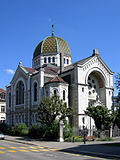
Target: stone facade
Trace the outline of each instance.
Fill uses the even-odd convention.
[[[5,123],[6,119],[6,102],[5,97],[6,91],[0,88],[0,123]]]
[[[84,114],[84,110],[90,105],[104,105],[110,109],[112,108],[113,84],[113,73],[103,61],[99,55],[97,49],[93,50],[93,54],[89,57],[74,63],[72,63],[72,59],[71,55],[70,50],[67,43],[63,39],[53,36],[48,37],[39,43],[35,49],[33,56],[33,63],[32,68],[24,67],[20,62],[19,64],[11,82],[10,81],[10,86],[7,87],[7,123],[11,125],[15,125],[16,123],[20,123],[24,122],[29,126],[37,122],[37,108],[40,103],[41,98],[45,96],[51,96],[56,94],[67,103],[69,107],[74,106],[75,114],[70,122],[74,126],[75,130],[79,130],[84,125],[89,129],[95,126],[94,121]],[[21,95],[23,99],[19,97]]]

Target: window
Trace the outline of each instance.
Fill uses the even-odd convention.
[[[88,88],[91,89],[92,87],[92,85],[89,81],[88,83]]]
[[[64,59],[64,65],[65,63],[65,57]]]
[[[55,57],[52,57],[52,61],[54,64],[55,60]]]
[[[91,80],[90,76],[89,78],[88,76],[88,80]]]
[[[11,93],[9,93],[9,107],[11,107]]]
[[[63,90],[63,100],[65,100],[65,90]]]
[[[57,94],[57,90],[54,90],[54,96],[58,95]]]
[[[47,58],[45,57],[44,59],[44,63],[47,63]]]
[[[69,64],[69,59],[67,59],[67,64]]]
[[[48,91],[46,91],[46,97],[48,97]]]
[[[5,106],[1,106],[1,113],[5,113]]]
[[[51,57],[48,57],[48,63],[51,63]]]
[[[22,121],[24,124],[24,115],[22,115]]]
[[[82,92],[84,92],[84,88],[82,86]]]
[[[20,104],[24,104],[24,85],[22,81],[19,81],[16,88],[16,105]]]
[[[37,101],[37,83],[35,81],[34,86],[34,101]]]

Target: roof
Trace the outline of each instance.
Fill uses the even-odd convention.
[[[54,53],[63,53],[71,56],[70,49],[67,43],[64,39],[58,37],[52,36],[48,36],[50,37],[47,37],[39,43],[36,47],[34,51],[33,58],[34,58],[41,54],[46,54],[47,52],[47,54],[51,53],[49,54]]]
[[[6,91],[1,88],[0,89],[0,93],[6,93]]]
[[[22,67],[29,73],[33,73],[38,70],[35,70],[37,69],[27,67]]]
[[[90,56],[90,57],[85,58],[72,64],[65,67],[64,66],[64,71],[63,72],[69,71],[69,70],[73,69],[75,64],[81,64],[82,65],[92,58],[94,56]]]
[[[56,75],[58,73],[59,69],[58,67],[52,67],[46,66],[45,68],[44,66],[45,73]]]
[[[55,77],[47,82],[47,83],[56,82],[65,83],[65,82],[61,77],[57,76]]]

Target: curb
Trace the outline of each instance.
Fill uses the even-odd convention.
[[[15,140],[5,139],[5,141],[17,142],[18,143],[30,145],[39,146],[37,145],[32,143],[19,141],[20,140]]]

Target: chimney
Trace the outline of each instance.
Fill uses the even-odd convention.
[[[97,55],[98,55],[98,50],[97,49],[93,49],[93,53],[92,56]]]

